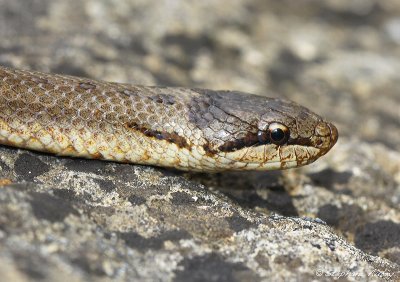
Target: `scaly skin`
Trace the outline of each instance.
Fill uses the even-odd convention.
[[[261,170],[282,169],[304,165],[314,161],[327,152],[336,142],[338,135],[335,127],[307,109],[292,102],[237,92],[165,87],[150,87],[103,82],[90,79],[28,71],[16,70],[0,67],[0,144],[61,155],[177,168],[183,170],[207,171],[242,170]],[[257,136],[269,136],[268,127],[275,122],[286,126],[288,137],[283,144],[275,144],[269,139],[262,143],[257,142]]]

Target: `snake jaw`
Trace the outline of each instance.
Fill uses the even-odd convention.
[[[303,166],[312,163],[325,154],[334,146],[338,139],[338,132],[336,127],[331,123],[323,121],[318,121],[315,126],[313,134],[308,137],[299,136],[289,139],[287,143],[281,145],[271,144],[255,145],[227,152],[220,151],[217,153],[221,160],[225,163],[229,162],[230,166],[235,166],[228,169],[253,170],[266,170],[285,169]]]

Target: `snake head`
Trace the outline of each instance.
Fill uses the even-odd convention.
[[[221,169],[262,170],[284,169],[302,166],[313,162],[328,152],[334,145],[339,137],[336,127],[308,109],[290,101],[259,96],[239,92],[219,91],[209,91],[207,104],[211,105],[204,110],[206,115],[215,117],[208,123],[203,123],[208,149],[218,156],[216,163]],[[207,129],[212,127],[212,131]]]
[[[336,143],[338,138],[338,132],[336,127],[308,109],[293,102],[284,100],[274,99],[268,99],[266,103],[268,111],[262,115],[257,125],[258,129],[258,136],[265,136],[265,142],[259,142],[260,145],[264,145],[266,152],[263,164],[270,165],[274,168],[281,169],[297,167],[311,163],[327,153]]]

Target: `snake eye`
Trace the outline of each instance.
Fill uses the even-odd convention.
[[[278,123],[271,123],[268,128],[269,135],[271,142],[277,145],[285,144],[284,143],[288,141],[289,135],[289,130],[285,125]]]

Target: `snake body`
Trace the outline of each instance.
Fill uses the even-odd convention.
[[[166,87],[152,87],[113,83],[69,76],[11,69],[0,66],[0,144],[61,155],[177,168],[183,170],[206,171],[241,170],[259,170],[282,169],[304,165],[312,162],[327,152],[336,142],[338,134],[334,126],[309,110],[293,102],[253,95],[235,91],[214,91],[210,90]]]

